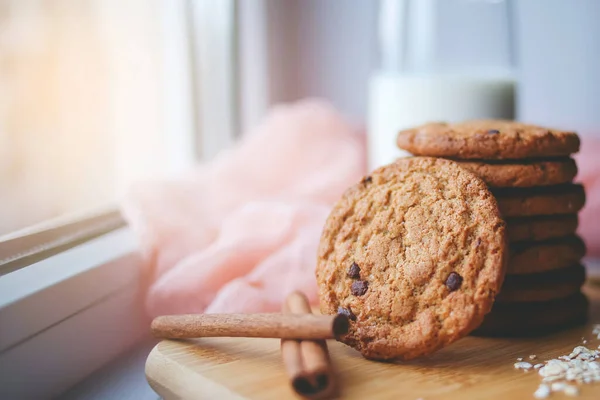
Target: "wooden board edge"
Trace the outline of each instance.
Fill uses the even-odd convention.
[[[228,399],[243,400],[245,398],[223,386],[218,384],[207,378],[174,361],[166,354],[161,349],[159,342],[148,355],[145,366],[145,375],[148,382],[152,389],[165,400],[176,399]]]

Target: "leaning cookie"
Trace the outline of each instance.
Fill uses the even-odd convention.
[[[415,157],[400,160],[395,163],[381,168],[347,191],[333,209],[325,225],[319,248],[316,274],[319,287],[321,310],[325,314],[344,313],[352,320],[350,331],[341,340],[360,351],[367,358],[384,360],[397,358],[409,359],[430,353],[467,335],[480,324],[491,307],[503,281],[508,251],[505,236],[505,225],[500,217],[496,201],[480,178],[451,161],[440,159]]]

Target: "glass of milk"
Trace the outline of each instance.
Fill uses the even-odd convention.
[[[500,0],[381,0],[378,25],[379,53],[379,67],[371,75],[369,82],[368,107],[368,157],[371,170],[408,154],[396,148],[395,139],[398,131],[429,122],[454,122],[470,119],[514,119],[515,82],[513,72],[513,51],[510,7],[507,2]]]

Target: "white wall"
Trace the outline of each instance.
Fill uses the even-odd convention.
[[[266,0],[267,5],[271,84],[270,102],[288,101],[309,96],[318,96],[330,99],[345,113],[361,121],[365,119],[367,82],[369,72],[376,64],[375,26],[378,1],[353,0],[335,1],[311,0]]]
[[[596,22],[600,12],[600,0],[511,0],[509,14],[501,9],[483,11],[457,28],[444,22],[463,17],[468,5],[476,0],[438,0],[445,18],[440,20],[438,36],[444,63],[451,65],[467,58],[466,47],[477,48],[477,57],[481,62],[502,63],[508,57],[502,43],[500,24],[504,24],[508,15],[512,15],[513,32],[516,44],[514,54],[519,69],[518,118],[533,122],[575,128],[584,134],[600,130],[600,77],[600,25]],[[274,52],[281,54],[275,78],[280,92],[272,97],[273,101],[288,100],[309,96],[322,96],[331,100],[344,112],[360,120],[366,120],[366,88],[369,72],[377,66],[378,53],[376,36],[378,1],[364,0],[266,0],[271,12],[269,22]],[[491,13],[497,13],[491,21],[497,21],[490,25]]]
[[[519,117],[526,120],[577,130],[583,135],[594,134],[600,137],[600,25],[598,21],[600,14],[600,0],[525,0],[516,2],[516,25],[520,42],[518,58],[521,72],[521,81]]]

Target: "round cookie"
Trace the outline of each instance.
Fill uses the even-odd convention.
[[[528,303],[511,303],[507,304],[497,303],[486,317],[483,323],[474,331],[472,335],[494,337],[506,336],[513,337],[527,337],[543,335],[579,325],[584,324],[588,319],[589,302],[584,294],[577,293],[569,297],[546,302]]]
[[[457,158],[462,159],[511,159],[542,158],[566,156],[579,151],[580,141],[577,133],[546,128],[512,121],[496,120],[477,120],[458,123],[429,123],[415,128],[402,131],[397,135],[397,144],[399,148],[406,150],[415,155]]]
[[[510,245],[511,254],[507,270],[507,274],[528,274],[549,271],[557,269],[564,268],[577,263],[582,259],[586,252],[586,246],[580,237],[574,235],[569,237],[549,240],[542,242],[521,242]]]
[[[515,217],[566,214],[573,214],[582,209],[585,204],[585,192],[583,186],[579,184],[565,184],[545,187],[525,188],[504,188],[492,190],[497,200],[500,211],[504,218]]]
[[[572,235],[576,233],[578,226],[578,214],[571,214],[569,215],[541,216],[535,217],[510,218],[506,220],[506,226],[508,241],[512,243],[522,241],[540,241]]]
[[[510,244],[510,258],[507,269],[507,274],[526,274],[544,272],[564,268],[577,263],[585,256],[586,250],[585,244],[579,236],[574,235],[568,237],[548,240],[541,242],[521,242]]]
[[[585,281],[586,276],[585,269],[581,264],[542,273],[529,274],[519,275],[507,275],[500,292],[496,298],[496,303],[527,302],[535,302],[546,301],[568,297],[578,292]]]
[[[505,225],[499,215],[495,200],[481,179],[449,160],[430,158],[410,157],[380,168],[347,191],[334,207],[325,224],[319,247],[316,274],[318,284],[321,310],[324,314],[345,313],[351,321],[349,333],[339,339],[371,359],[409,359],[430,353],[465,336],[479,325],[490,308],[502,284],[508,252],[505,240]]]
[[[475,161],[453,160],[463,167],[473,172],[485,181],[488,186],[493,187],[522,187],[545,186],[561,184],[570,182],[574,179],[578,172],[575,160],[568,158],[545,161],[544,160],[534,161],[522,161],[518,163],[515,161],[507,162]]]

